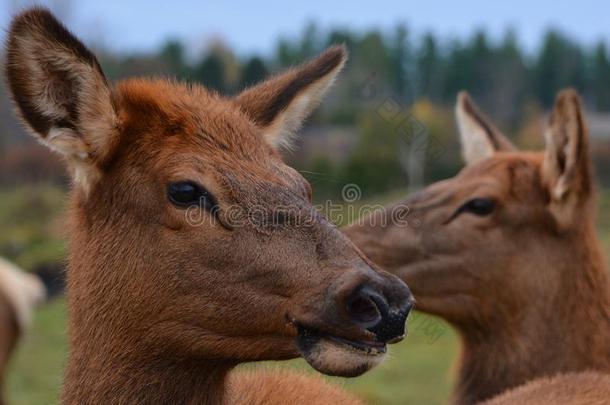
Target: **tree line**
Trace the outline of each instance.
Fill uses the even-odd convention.
[[[432,32],[417,36],[413,35],[406,24],[401,24],[388,31],[374,30],[359,32],[346,29],[320,30],[315,23],[309,23],[298,37],[279,39],[271,55],[251,55],[241,59],[220,42],[213,43],[201,57],[193,60],[186,57],[185,47],[179,41],[169,41],[154,55],[104,58],[104,62],[117,77],[128,76],[134,73],[162,73],[201,83],[220,92],[233,93],[265,77],[271,72],[303,61],[317,54],[330,45],[340,43],[346,44],[350,52],[348,72],[342,80],[341,99],[332,104],[335,113],[329,119],[340,122],[352,119],[358,108],[359,95],[368,78],[374,78],[378,94],[395,97],[406,104],[423,97],[435,103],[448,105],[453,103],[458,90],[466,89],[494,114],[513,127],[518,125],[525,103],[533,102],[544,108],[551,106],[556,91],[570,85],[584,94],[589,108],[601,111],[610,110],[610,62],[607,45],[604,41],[583,46],[556,29],[547,30],[537,50],[527,53],[520,44],[514,31],[508,30],[500,40],[492,40],[484,30],[477,31],[467,38],[441,38]]]
[[[481,106],[509,133],[517,134],[532,121],[534,116],[551,106],[556,91],[567,86],[575,87],[584,97],[589,110],[610,111],[610,62],[607,43],[581,44],[558,30],[548,29],[537,49],[526,51],[513,30],[507,30],[501,38],[493,40],[485,30],[479,30],[464,38],[444,38],[432,32],[414,35],[406,24],[399,24],[388,30],[357,31],[343,28],[321,29],[314,23],[308,23],[298,36],[280,38],[268,55],[238,55],[221,40],[212,41],[201,54],[192,55],[183,43],[173,40],[165,42],[156,53],[120,55],[104,50],[97,50],[104,70],[112,80],[143,75],[167,76],[202,84],[213,90],[231,95],[263,79],[273,72],[302,62],[334,44],[345,44],[350,52],[350,60],[345,72],[323,105],[310,122],[319,127],[343,126],[353,128],[356,139],[348,157],[342,160],[335,156],[308,156],[303,166],[333,175],[337,184],[351,181],[383,191],[405,183],[405,167],[396,128],[392,123],[380,116],[379,110],[389,101],[400,109],[417,112],[417,117],[434,137],[441,140],[445,148],[455,148],[451,112],[457,92],[464,89],[469,91]],[[454,153],[447,153],[427,168],[427,179],[432,180],[452,174],[460,164]],[[3,116],[11,116],[5,101],[0,112]]]

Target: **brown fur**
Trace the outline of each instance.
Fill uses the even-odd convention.
[[[19,328],[13,307],[6,297],[0,293],[0,405],[5,404],[3,397],[3,383],[5,379],[6,370],[11,356],[17,343],[20,333]]]
[[[457,383],[453,396],[453,404],[473,404],[533,379],[558,373],[592,369],[610,372],[610,280],[595,229],[595,196],[593,191],[585,125],[578,96],[572,91],[565,91],[558,96],[547,135],[547,150],[543,153],[512,151],[514,147],[498,150],[491,144],[478,149],[464,145],[467,150],[493,151],[490,156],[477,157],[454,178],[436,183],[405,200],[358,222],[344,231],[372,260],[408,282],[417,300],[417,309],[444,318],[457,328],[462,340]],[[491,215],[476,215],[459,209],[472,198],[489,198],[497,203]],[[402,210],[410,225],[392,224],[382,227],[380,217]],[[481,143],[483,129],[461,124],[477,133],[462,133],[463,142]],[[464,117],[469,111],[462,111],[458,116]],[[511,145],[505,138],[500,144]]]
[[[18,111],[35,136],[65,158],[76,180],[71,194],[68,286],[70,352],[61,399],[63,403],[222,403],[225,399],[227,375],[236,364],[249,361],[289,359],[301,355],[313,366],[324,373],[348,376],[361,374],[381,361],[382,355],[364,355],[332,339],[332,335],[358,341],[399,339],[404,332],[404,321],[412,300],[408,288],[396,278],[375,268],[350,241],[312,207],[310,185],[294,170],[282,163],[277,147],[316,105],[344,64],[347,55],[342,47],[333,47],[313,61],[252,88],[233,100],[194,86],[163,80],[131,79],[109,88],[97,62],[93,63],[90,54],[47,10],[33,9],[15,18],[8,35],[7,77]],[[361,322],[349,311],[349,300],[365,286],[382,296],[397,319],[383,318],[377,326],[392,325],[393,336],[384,337]],[[187,180],[203,185],[217,203],[215,209],[195,204],[184,210],[168,199],[168,185]],[[317,340],[305,340],[303,328],[318,332]],[[320,387],[320,392],[339,397],[331,388]],[[283,394],[258,391],[262,395],[279,396]],[[269,391],[282,388],[267,383]]]
[[[321,377],[305,375],[291,371],[279,371],[264,370],[262,371],[241,371],[232,373],[227,384],[230,399],[228,402],[235,405],[275,405],[296,404],[319,405],[337,404],[344,405],[362,405],[361,401],[325,381]]]
[[[547,405],[551,404],[560,405],[607,405],[610,400],[610,375],[592,372],[582,372],[580,373],[570,373],[548,378],[541,378],[528,383],[507,392],[481,405]]]

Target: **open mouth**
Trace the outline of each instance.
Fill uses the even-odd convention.
[[[298,333],[297,338],[300,347],[310,347],[318,343],[323,340],[329,341],[342,348],[362,354],[372,356],[376,356],[385,354],[387,349],[385,343],[372,340],[353,340],[343,337],[326,333],[314,328],[307,327],[299,324],[297,328]]]

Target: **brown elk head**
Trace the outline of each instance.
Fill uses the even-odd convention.
[[[552,310],[556,295],[568,286],[569,272],[560,271],[564,264],[572,261],[580,246],[591,241],[594,236],[592,205],[593,193],[586,127],[578,95],[572,90],[561,92],[557,98],[546,135],[546,150],[542,152],[520,152],[480,113],[466,93],[459,94],[456,110],[466,167],[454,178],[436,183],[385,210],[362,219],[345,230],[349,237],[375,262],[407,282],[417,300],[417,307],[423,311],[442,316],[454,324],[480,331],[491,330],[504,330],[516,320],[523,321],[539,309],[543,311]],[[382,227],[383,217],[390,214],[405,217],[406,221],[389,221]]]
[[[166,80],[128,80],[110,87],[95,56],[46,10],[33,9],[15,18],[8,36],[7,79],[17,110],[35,137],[65,158],[74,178],[71,208],[69,290],[72,345],[98,345],[125,355],[169,359],[197,358],[231,362],[290,358],[302,354],[313,367],[327,374],[358,375],[380,362],[387,343],[401,339],[412,298],[406,286],[397,278],[377,269],[330,223],[312,207],[310,186],[300,174],[282,162],[278,149],[317,105],[347,60],[344,47],[332,47],[314,60],[274,77],[229,99],[194,84],[188,85]]]

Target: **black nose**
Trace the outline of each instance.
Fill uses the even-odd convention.
[[[379,323],[373,327],[368,329],[375,334],[378,340],[387,343],[396,343],[400,341],[405,337],[406,325],[406,320],[413,306],[412,301],[409,301],[403,308],[393,308],[389,311],[387,316]]]
[[[405,334],[405,325],[406,319],[413,305],[411,300],[406,301],[402,306],[394,307],[390,307],[387,298],[371,286],[361,286],[348,297],[346,309],[353,322],[375,334],[379,341],[387,343],[393,343],[402,340]]]
[[[388,312],[388,305],[385,298],[370,287],[366,286],[357,289],[347,300],[347,311],[354,322],[364,329],[369,329],[374,327],[383,321]]]

